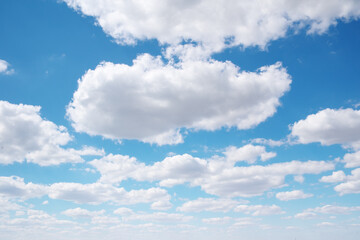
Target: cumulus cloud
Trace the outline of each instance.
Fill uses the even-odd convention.
[[[215,156],[209,159],[205,159],[197,158],[187,154],[171,156],[164,159],[151,165],[147,165],[128,156],[110,154],[100,159],[94,160],[88,163],[92,165],[101,173],[100,182],[107,183],[118,183],[127,179],[133,179],[137,181],[149,181],[147,182],[159,181],[159,186],[170,187],[180,184],[188,183],[192,186],[200,186],[202,190],[207,193],[223,197],[248,197],[260,195],[273,188],[283,187],[286,175],[311,174],[315,174],[334,169],[334,164],[330,162],[320,161],[305,161],[307,162],[293,161],[280,163],[270,164],[263,166],[259,165],[255,165],[244,167],[235,166],[236,162],[230,161],[227,157]]]
[[[302,199],[309,198],[313,196],[313,194],[307,194],[305,193],[301,190],[293,190],[295,191],[280,192],[276,194],[276,198],[277,198],[282,201],[287,201],[291,200]]]
[[[235,208],[236,213],[237,212],[242,212],[246,214],[250,214],[254,216],[273,215],[284,214],[285,212],[281,210],[281,209],[279,206],[275,205],[240,205]]]
[[[315,142],[319,142],[323,145],[341,144],[346,147],[350,147],[354,149],[360,148],[360,110],[349,109],[329,109],[329,108],[308,116],[307,115],[306,119],[295,122],[291,128],[291,136],[297,139],[298,142],[304,144]]]
[[[200,198],[195,200],[186,202],[181,206],[177,208],[178,211],[189,212],[200,212],[204,211],[215,212],[226,212],[230,211],[236,207],[240,202],[235,200],[229,199],[224,199],[204,198]]]
[[[89,70],[79,81],[79,86],[67,108],[67,115],[76,131],[105,137],[111,139],[134,139],[159,145],[170,144],[177,144],[183,142],[181,128],[193,130],[215,130],[225,127],[236,127],[240,129],[248,129],[257,125],[273,115],[280,104],[279,99],[289,88],[291,81],[290,77],[280,63],[262,67],[256,72],[250,72],[240,71],[238,67],[230,62],[221,62],[213,60],[197,60],[181,61],[176,64],[170,62],[165,64],[160,57],[154,57],[147,54],[139,55],[133,62],[133,65],[115,64],[108,62],[103,62],[93,70]]]
[[[10,64],[7,61],[0,59],[0,74],[2,73],[8,75],[13,74],[14,72],[14,70],[10,68]]]
[[[276,156],[276,152],[266,152],[266,150],[264,146],[255,146],[251,144],[249,144],[239,148],[237,148],[233,146],[227,148],[225,152],[224,153],[228,160],[231,161],[236,162],[241,161],[245,161],[250,164],[255,163],[258,159],[258,157],[261,161],[265,161]]]
[[[359,151],[352,153],[348,153],[344,155],[343,160],[344,164],[345,162],[345,167],[348,168],[360,167],[360,151]]]
[[[346,176],[346,180],[342,183],[336,186],[335,186],[334,190],[338,192],[341,195],[355,193],[360,193],[360,168],[358,168],[351,171],[351,175]]]
[[[80,155],[88,155],[91,149],[93,155],[96,148],[86,147],[82,150],[68,149],[62,147],[72,140],[67,130],[64,126],[59,126],[50,121],[43,119],[40,115],[40,107],[36,106],[19,104],[14,104],[4,101],[0,101],[0,164],[10,164],[16,162],[21,162],[25,160],[42,166],[55,165],[63,163],[79,163],[84,161]],[[98,152],[94,155],[99,155]]]
[[[63,0],[70,7],[86,15],[94,17],[103,30],[121,44],[134,44],[137,40],[156,39],[161,43],[175,45],[184,41],[193,41],[206,46],[214,51],[227,47],[240,45],[245,47],[257,45],[263,47],[270,41],[286,36],[288,31],[303,28],[307,29],[308,33],[323,33],[331,26],[336,24],[338,20],[349,20],[360,16],[360,3],[355,0],[348,0],[340,1],[336,0],[302,1],[269,0],[257,1],[248,0],[244,1],[228,0],[166,1],[148,0],[145,5],[143,1],[91,0]]]
[[[6,177],[1,176],[3,177],[0,177],[0,193],[3,197],[12,198],[16,198],[25,200],[27,199],[41,197],[47,194],[48,190],[48,187],[44,185],[37,184],[31,183],[33,182],[25,183],[23,178],[21,178],[16,176]]]
[[[333,175],[327,176],[323,176],[320,180],[320,182],[330,183],[341,182],[345,180],[346,178],[346,176],[344,172],[340,170],[341,171],[336,171],[331,174]]]

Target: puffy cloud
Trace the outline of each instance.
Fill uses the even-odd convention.
[[[169,201],[170,197],[164,189],[156,188],[144,189],[127,191],[122,188],[117,188],[111,185],[104,184],[100,183],[82,184],[78,183],[55,183],[50,186],[49,194],[48,194],[50,198],[70,201],[81,204],[100,204],[106,202],[111,202],[117,204],[129,205],[133,204],[142,203],[147,203],[159,201]]]
[[[346,178],[346,176],[344,172],[340,170],[340,171],[333,172],[332,175],[328,176],[323,176],[320,180],[320,182],[333,183],[337,182],[341,182],[345,180]]]
[[[340,195],[355,193],[360,193],[360,168],[358,168],[351,171],[351,175],[346,176],[346,181],[336,186],[335,186],[334,190],[338,192],[339,192]]]
[[[72,122],[73,127],[79,132],[85,132],[91,135],[99,135],[111,139],[135,139],[160,145],[181,143],[184,139],[179,129],[184,128],[192,130],[215,130],[225,127],[236,127],[240,129],[247,129],[257,125],[273,115],[280,104],[279,99],[289,88],[291,81],[290,77],[280,63],[262,67],[256,72],[239,71],[239,68],[230,62],[221,62],[213,60],[202,61],[198,60],[181,61],[176,64],[170,62],[166,64],[158,57],[153,57],[147,54],[142,54],[135,59],[132,66],[107,62],[103,62],[93,70],[89,70],[79,81],[79,86],[67,108],[67,115]]]
[[[313,196],[313,194],[307,194],[300,190],[293,190],[295,191],[280,192],[276,194],[276,198],[277,198],[282,201],[286,201],[299,199],[303,199],[308,198]]]
[[[73,209],[68,209],[62,212],[62,214],[70,217],[77,218],[91,218],[95,216],[103,215],[105,212],[105,210],[95,211],[90,211],[86,209],[79,208],[75,208]]]
[[[279,206],[275,205],[240,205],[235,208],[236,213],[237,212],[242,212],[246,214],[250,214],[254,216],[271,215],[284,214],[285,212],[281,210],[281,209]]]
[[[69,149],[61,148],[71,140],[71,137],[64,126],[58,126],[52,122],[44,119],[40,115],[40,107],[36,106],[19,104],[14,104],[4,101],[0,101],[0,163],[5,164],[10,164],[14,162],[21,162],[25,159],[29,162],[35,163],[42,166],[55,165],[63,163],[79,163],[84,161],[80,156],[88,154],[90,150],[95,151],[95,148],[87,147],[81,150]]]
[[[230,211],[236,207],[240,202],[238,201],[233,200],[229,199],[224,199],[204,198],[200,198],[195,200],[186,202],[181,206],[177,208],[178,211],[189,212],[199,212],[203,211],[216,212],[226,212]]]
[[[345,146],[349,146],[355,149],[360,148],[360,110],[349,109],[329,109],[329,108],[308,116],[307,115],[306,119],[295,122],[291,128],[291,136],[297,138],[297,142],[305,144],[315,142],[319,142],[323,145],[341,144]]]
[[[25,184],[24,179],[16,176],[13,176],[9,177],[0,177],[0,193],[3,197],[12,198],[27,199],[32,198],[41,197],[47,194],[48,190],[48,187],[43,185],[31,183],[32,182],[26,183]]]
[[[15,72],[14,71],[13,69],[10,69],[10,65],[7,61],[0,59],[0,74],[3,73],[7,75],[9,75]]]
[[[276,153],[272,152],[266,152],[265,147],[263,146],[256,146],[249,144],[239,148],[233,147],[235,146],[228,147],[224,153],[228,160],[233,162],[244,161],[245,161],[250,164],[255,163],[259,157],[261,161],[265,161],[276,156]]]
[[[295,161],[271,164],[263,166],[258,165],[254,165],[246,167],[237,167],[234,161],[230,161],[227,157],[214,156],[213,158],[207,160],[194,157],[188,154],[167,157],[162,161],[156,162],[152,165],[146,165],[129,156],[115,155],[109,155],[102,158],[88,162],[100,171],[101,175],[100,181],[114,183],[130,178],[139,181],[159,181],[159,185],[169,187],[180,184],[188,183],[192,186],[200,186],[202,190],[207,193],[223,197],[249,197],[263,194],[265,191],[283,186],[286,175],[311,174],[315,174],[334,169],[334,164],[330,162],[318,161],[307,161],[305,162]]]
[[[359,151],[352,153],[348,153],[344,155],[343,160],[344,164],[345,162],[345,167],[348,168],[360,167],[360,151]]]
[[[234,46],[241,45],[246,47],[257,45],[264,47],[268,42],[285,36],[288,30],[303,28],[307,29],[308,33],[323,33],[332,25],[336,24],[338,19],[347,20],[360,17],[360,3],[355,0],[339,0],[299,1],[273,0],[252,1],[220,0],[175,1],[171,0],[160,1],[156,0],[137,1],[97,0],[63,0],[70,7],[86,15],[95,17],[96,21],[106,33],[110,35],[118,42],[122,44],[134,44],[137,40],[156,39],[161,43],[167,43],[172,45],[180,43],[184,40],[197,42],[207,46],[214,50],[219,50],[226,46]]]

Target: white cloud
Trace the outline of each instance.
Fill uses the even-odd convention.
[[[26,183],[25,184],[24,179],[16,176],[6,177],[2,176],[1,178],[0,176],[0,195],[10,198],[28,199],[31,198],[41,197],[47,194],[48,190],[48,187],[43,185],[31,183],[32,182]]]
[[[159,181],[159,186],[171,187],[179,184],[190,183],[191,186],[200,186],[202,190],[207,193],[223,197],[249,197],[263,194],[265,191],[283,186],[286,175],[311,174],[315,174],[334,169],[334,164],[330,162],[318,161],[309,161],[305,162],[295,161],[271,164],[265,166],[255,165],[244,167],[236,167],[234,162],[229,160],[225,157],[215,156],[207,160],[194,157],[188,154],[171,156],[166,158],[162,161],[156,162],[152,165],[146,165],[129,156],[115,155],[111,154],[99,159],[88,162],[95,167],[101,174],[100,182],[117,183],[127,179],[133,179],[137,181]]]
[[[351,171],[351,175],[346,176],[346,181],[336,186],[335,186],[334,190],[338,192],[339,192],[340,195],[355,193],[360,193],[360,168],[358,168]]]
[[[263,145],[267,145],[271,147],[276,147],[284,145],[287,142],[283,140],[276,140],[260,138],[255,138],[257,139],[253,139],[249,142]]]
[[[317,214],[313,212],[301,212],[303,213],[299,213],[294,216],[295,218],[304,219],[308,219],[313,218],[317,216]]]
[[[291,136],[297,138],[297,142],[305,144],[315,142],[319,142],[323,145],[341,144],[346,147],[349,146],[355,149],[360,148],[360,110],[346,109],[329,109],[329,108],[308,116],[307,115],[306,119],[295,122],[291,128]]]
[[[147,214],[142,214],[138,213],[123,217],[124,220],[129,221],[133,221],[137,220],[151,222],[171,223],[177,223],[186,222],[191,220],[194,218],[191,216],[186,216],[182,214],[169,213],[161,212],[157,212],[153,213]]]
[[[200,198],[195,200],[189,201],[185,203],[181,206],[177,208],[178,211],[189,212],[200,212],[204,211],[215,212],[227,212],[232,210],[241,202],[234,200],[230,199],[226,199],[204,198]]]
[[[295,191],[280,192],[276,194],[276,198],[277,198],[282,201],[287,201],[291,200],[302,199],[309,198],[313,196],[313,194],[307,194],[305,193],[301,190],[293,190]]]
[[[347,20],[360,17],[360,3],[355,0],[322,0],[314,1],[308,0],[302,1],[270,0],[257,1],[247,0],[243,1],[229,0],[212,0],[182,1],[164,0],[159,2],[155,0],[139,1],[91,0],[63,0],[70,7],[86,15],[95,17],[97,22],[107,34],[111,35],[116,41],[122,44],[134,44],[136,40],[155,39],[162,43],[177,44],[187,40],[198,42],[213,50],[219,50],[226,46],[234,46],[241,45],[246,47],[257,45],[264,47],[268,42],[286,36],[287,30],[297,30],[301,28],[307,29],[308,33],[323,33],[331,26],[336,24],[338,20]]]
[[[318,224],[315,226],[324,227],[329,226],[333,226],[336,224],[329,222],[322,222]]]
[[[352,153],[348,153],[344,155],[343,160],[344,164],[345,162],[345,167],[348,168],[360,167],[360,151],[359,151]]]
[[[173,205],[167,200],[163,201],[158,201],[151,204],[151,209],[164,211],[165,210],[169,210]]]
[[[80,155],[88,154],[90,150],[95,151],[95,148],[87,147],[81,150],[69,149],[61,148],[65,145],[72,139],[65,127],[57,125],[50,121],[43,119],[40,115],[40,107],[36,106],[19,104],[14,104],[4,101],[0,101],[0,163],[5,164],[10,164],[16,162],[22,162],[26,159],[29,162],[35,163],[42,166],[55,165],[63,163],[80,163],[84,161]]]
[[[204,218],[203,217],[202,222],[209,224],[224,224],[228,222],[233,219],[230,217],[218,217],[216,218]]]
[[[0,59],[0,74],[3,73],[7,75],[13,74],[14,72],[14,70],[12,69],[10,69],[10,65],[7,61]]]
[[[341,182],[345,180],[346,178],[346,176],[344,172],[340,170],[341,171],[336,171],[331,174],[333,175],[327,176],[323,176],[320,180],[320,182],[333,183],[337,182]]]
[[[115,212],[112,213],[119,215],[129,215],[133,214],[133,213],[132,209],[121,207],[123,208],[119,208],[113,211]]]
[[[273,215],[284,214],[285,212],[281,210],[281,209],[279,206],[275,205],[240,205],[235,208],[236,213],[237,212],[242,212],[246,214],[250,214],[254,216]]]
[[[304,176],[300,175],[296,175],[298,176],[294,176],[294,181],[301,183],[303,183],[305,180]]]
[[[295,217],[295,218],[306,219],[313,218],[317,216],[317,214],[327,214],[336,215],[349,214],[353,212],[360,211],[360,207],[356,206],[357,207],[338,206],[334,205],[325,205],[323,206],[314,208],[310,208],[305,210],[301,213],[296,214]]]
[[[100,183],[82,184],[78,183],[55,183],[50,186],[49,195],[50,198],[70,201],[81,204],[100,204],[106,202],[111,202],[115,204],[129,205],[133,204],[142,203],[148,203],[160,201],[169,201],[170,196],[164,189],[156,188],[143,189],[127,191],[123,188],[117,188],[111,185],[104,184]]]
[[[105,210],[95,211],[90,211],[86,209],[84,209],[77,207],[79,208],[69,209],[68,209],[62,212],[61,214],[71,217],[76,218],[91,218],[95,216],[103,215],[105,212]]]
[[[180,129],[184,128],[192,130],[215,130],[225,127],[236,127],[240,129],[248,129],[257,125],[273,115],[280,104],[279,99],[289,88],[291,82],[290,77],[280,63],[260,68],[257,72],[241,72],[238,67],[230,62],[221,62],[213,60],[202,61],[198,60],[182,61],[176,64],[170,62],[166,64],[158,57],[153,57],[147,54],[142,54],[133,61],[133,65],[115,64],[108,62],[104,62],[97,66],[95,70],[89,70],[79,81],[79,85],[67,110],[67,115],[72,122],[73,127],[79,132],[85,132],[91,135],[99,135],[111,139],[134,139],[160,145],[182,143],[183,139]]]
[[[224,153],[228,161],[235,162],[241,161],[245,161],[250,164],[251,164],[255,163],[258,159],[258,157],[261,161],[265,161],[276,156],[276,153],[272,152],[266,152],[265,147],[263,146],[256,146],[249,144],[239,148],[233,147],[235,146],[228,147]]]

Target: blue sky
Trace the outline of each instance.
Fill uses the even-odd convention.
[[[44,0],[0,2],[0,239],[138,239],[256,239],[357,239],[360,223],[360,67],[360,4],[357,0],[285,1],[222,1],[202,0],[196,1]]]

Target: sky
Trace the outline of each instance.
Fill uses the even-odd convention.
[[[360,2],[356,0],[287,1],[283,0],[133,0],[5,0],[0,2],[0,239],[38,240],[126,239],[152,240],[185,239],[212,240],[256,240],[279,239],[313,240],[358,239],[360,231]]]

